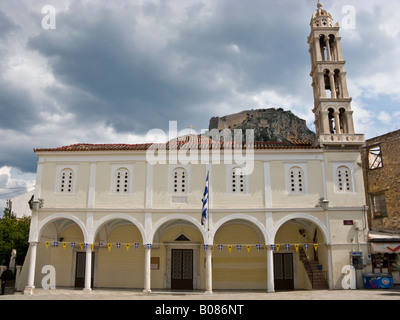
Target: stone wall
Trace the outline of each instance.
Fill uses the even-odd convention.
[[[366,148],[363,149],[362,158],[365,184],[367,199],[367,203],[369,206],[368,215],[370,228],[374,230],[380,231],[400,233],[400,130],[398,130],[366,141]],[[384,193],[386,198],[387,217],[374,217],[372,208],[371,195]],[[375,169],[369,169],[369,165],[368,156],[370,148],[376,146],[380,146],[382,158],[382,166]]]

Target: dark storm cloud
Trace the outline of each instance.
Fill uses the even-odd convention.
[[[124,8],[130,13],[121,15],[119,10],[107,9],[96,3],[96,9],[89,22],[85,18],[93,6],[85,7],[79,4],[58,16],[58,28],[53,32],[43,32],[29,40],[28,46],[48,58],[56,79],[82,93],[82,97],[75,96],[66,101],[70,112],[77,114],[79,119],[86,121],[103,119],[117,131],[143,132],[156,127],[166,128],[168,120],[182,120],[186,125],[193,120],[193,114],[200,116],[204,126],[208,126],[208,119],[215,114],[201,111],[215,104],[231,100],[232,89],[253,92],[270,86],[279,88],[284,78],[294,89],[297,77],[292,71],[307,58],[307,51],[300,53],[300,60],[293,59],[293,53],[304,40],[307,30],[296,31],[291,20],[286,18],[288,8],[278,3],[236,0],[217,2],[215,12],[209,17],[201,18],[202,7],[198,1],[187,7],[187,13],[177,25],[172,22],[171,13],[162,2],[153,2],[142,7],[133,6]],[[143,19],[143,15],[151,21],[156,15],[172,38],[153,50],[140,33],[149,31],[138,26],[137,19]],[[231,87],[218,87],[216,77],[229,78]],[[234,52],[231,46],[237,46],[239,52]],[[164,41],[155,37],[155,41]]]

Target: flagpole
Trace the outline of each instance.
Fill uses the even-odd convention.
[[[208,231],[210,231],[209,220],[210,222],[210,207],[211,203],[210,198],[211,200],[210,194],[211,196],[210,181],[209,170],[207,171],[208,181],[208,220],[207,218]]]

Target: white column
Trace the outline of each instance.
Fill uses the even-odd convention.
[[[332,60],[330,47],[329,38],[329,36],[326,40],[326,44],[327,56],[327,60],[330,61]]]
[[[83,291],[88,292],[92,291],[91,286],[91,280],[92,260],[92,255],[91,246],[92,245],[88,244],[86,250],[85,272],[85,280],[84,287]]]
[[[206,285],[205,283],[206,290],[205,294],[212,294],[212,251],[210,247],[206,250]]]
[[[339,116],[339,113],[336,109],[333,114],[334,114],[335,128],[335,129],[336,134],[340,134],[343,132],[341,132]]]
[[[332,290],[334,289],[333,281],[333,277],[332,260],[332,254],[331,245],[329,244],[327,244],[327,248],[328,262],[328,279],[329,289]]]
[[[31,295],[33,294],[33,291],[35,287],[34,285],[35,269],[36,262],[37,246],[38,242],[32,242],[31,241],[29,250],[30,252],[29,263],[28,276],[27,285],[24,290],[24,294]]]
[[[329,73],[330,84],[331,92],[331,98],[335,99],[337,98],[336,93],[334,77],[334,74],[331,70]]]
[[[151,249],[148,244],[145,248],[145,259],[144,264],[145,262],[144,271],[144,288],[143,293],[147,295],[151,293]]]
[[[274,269],[273,256],[273,252],[272,248],[268,245],[267,246],[267,291],[270,292],[275,292],[274,285]]]

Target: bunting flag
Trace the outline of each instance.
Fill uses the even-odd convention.
[[[228,245],[228,249],[229,253],[231,253],[232,247],[232,245]]]
[[[108,250],[110,252],[112,245],[113,244],[109,243],[107,244]]]
[[[305,243],[307,244],[304,244],[304,246],[307,252],[308,250],[309,244]]]
[[[151,246],[151,244],[147,244],[147,248],[150,249],[151,249],[152,244]]]
[[[286,249],[288,252],[290,245],[289,244],[285,244]]]
[[[83,246],[86,251],[88,244],[86,243],[85,242]]]
[[[94,249],[94,244],[91,244],[91,251],[95,250]]]
[[[64,251],[66,247],[66,244],[68,243],[64,242],[62,244]]]
[[[135,249],[138,249],[139,247],[139,243],[135,243]]]
[[[220,251],[221,251],[223,247],[223,245],[218,245],[219,252]]]
[[[129,251],[130,245],[130,243],[126,243],[126,250]]]
[[[103,243],[99,243],[99,247],[102,247],[103,245]]]
[[[251,246],[252,245],[246,245],[247,251],[250,252]]]
[[[58,247],[58,241],[54,241],[53,245],[54,243],[54,247]]]
[[[313,244],[314,249],[316,252],[318,248],[318,244]]]
[[[295,246],[294,244],[296,252],[298,252],[299,246],[299,244],[295,244]]]
[[[271,249],[274,251],[276,247],[275,244],[271,244]]]
[[[118,250],[119,248],[120,250],[121,243],[117,243],[116,245]]]
[[[83,250],[84,244],[82,243],[80,243],[80,247],[82,251]]]
[[[241,247],[243,247],[241,245],[237,245],[237,250],[240,251],[241,251]]]
[[[280,244],[276,244],[275,247],[276,245],[277,252],[279,252],[280,246]]]
[[[204,244],[204,250],[207,251],[208,247],[208,245],[206,244]]]
[[[75,247],[75,244],[77,243],[73,242],[72,241],[71,246],[74,250]]]
[[[257,251],[260,251],[261,245],[259,244],[256,245]]]
[[[50,242],[47,241],[45,242],[46,250],[49,246]]]

